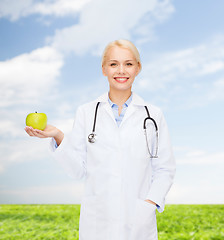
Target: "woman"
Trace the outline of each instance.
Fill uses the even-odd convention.
[[[43,137],[52,137],[52,149],[56,158],[62,164],[69,174],[77,179],[85,178],[85,190],[81,205],[79,232],[79,240],[157,240],[156,209],[160,212],[164,211],[165,197],[171,186],[175,171],[175,165],[168,133],[167,126],[162,113],[157,107],[147,103],[140,97],[132,91],[132,85],[141,68],[141,63],[138,51],[131,41],[123,40],[118,40],[109,44],[105,49],[102,59],[102,71],[109,81],[109,91],[93,101],[79,107],[77,111],[72,132],[69,136],[65,136],[60,130],[55,127],[48,125],[44,131],[26,127],[25,129],[30,136]],[[143,125],[148,129],[145,137]],[[158,126],[158,140],[155,132]],[[148,118],[148,111],[153,120]]]

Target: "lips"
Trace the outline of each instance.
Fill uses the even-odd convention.
[[[118,83],[123,83],[127,82],[129,78],[127,77],[115,77],[115,79],[114,77],[115,81],[120,82]]]

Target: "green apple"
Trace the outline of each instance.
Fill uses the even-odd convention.
[[[34,112],[36,113],[31,113],[27,115],[26,120],[26,125],[29,126],[30,126],[35,129],[44,130],[47,124],[47,115],[44,113],[40,113]]]

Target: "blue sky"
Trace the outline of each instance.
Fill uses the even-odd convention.
[[[224,163],[223,137],[224,133],[224,19],[223,14],[224,4],[222,0],[189,1],[153,0],[112,0],[44,0],[40,1],[30,0],[1,0],[0,5],[0,115],[0,203],[80,203],[84,182],[71,180],[51,156],[48,139],[37,139],[28,137],[24,130],[26,115],[31,112],[45,112],[48,116],[48,122],[68,133],[71,129],[75,112],[78,106],[93,99],[108,90],[107,79],[102,76],[100,64],[102,51],[106,44],[113,40],[123,38],[133,41],[139,49],[142,61],[143,69],[135,81],[133,90],[146,100],[160,107],[164,112],[169,128],[177,164],[177,172],[174,184],[167,197],[167,203],[224,203],[224,177],[223,173]]]

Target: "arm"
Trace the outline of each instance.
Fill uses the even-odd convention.
[[[160,115],[157,124],[158,124],[159,132],[158,154],[158,158],[153,158],[151,159],[152,163],[153,177],[152,175],[152,183],[147,195],[146,199],[158,205],[158,211],[161,212],[164,210],[165,202],[165,198],[173,182],[173,180],[175,173],[175,162],[170,141],[170,139],[166,122],[162,113],[160,111]]]
[[[64,137],[64,133],[62,131],[51,125],[47,125],[45,129],[42,131],[43,130],[34,129],[31,127],[27,126],[26,125],[25,130],[29,136],[34,137],[44,138],[53,137],[55,140],[58,146],[60,145]]]
[[[65,135],[60,133],[53,138],[51,144],[52,155],[54,158],[61,166],[66,171],[69,176],[75,179],[82,179],[86,174],[86,164],[87,152],[86,139],[87,137],[85,133],[85,114],[83,108],[79,107],[76,113],[73,128],[70,133]],[[60,145],[55,148],[55,140],[58,146],[58,140]],[[63,141],[60,142],[61,138]]]

